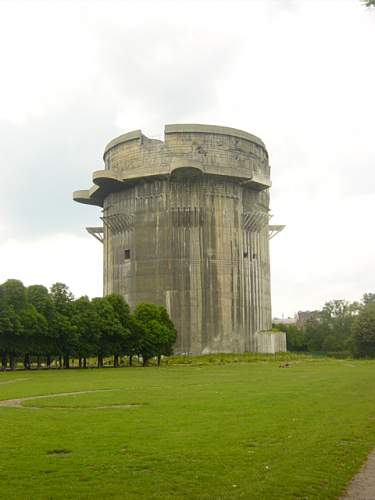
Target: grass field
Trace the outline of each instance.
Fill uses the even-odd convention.
[[[0,498],[39,499],[81,498],[208,499],[271,499],[336,498],[375,445],[375,361],[313,360],[307,358],[293,361],[289,368],[279,368],[279,362],[171,365],[161,367],[88,370],[15,372],[0,374],[0,400],[16,400],[0,407]],[[72,392],[80,394],[30,399],[35,396]]]

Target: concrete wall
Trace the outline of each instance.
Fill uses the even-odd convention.
[[[268,235],[270,171],[267,152],[261,140],[245,132],[221,127],[194,125],[170,125],[166,127],[164,142],[148,139],[138,130],[115,139],[106,147],[104,155],[105,170],[93,173],[95,187],[89,190],[76,192],[74,196],[77,201],[103,206],[104,238],[104,293],[121,293],[132,307],[143,300],[166,305],[178,330],[176,351],[182,353],[238,352],[259,350],[258,332],[271,329],[270,273]]]
[[[257,352],[263,353],[274,354],[280,352],[286,352],[287,348],[286,343],[286,334],[283,332],[274,332],[270,331],[268,332],[260,332],[256,334]]]

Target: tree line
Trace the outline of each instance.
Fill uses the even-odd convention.
[[[299,329],[296,325],[282,324],[274,325],[275,328],[286,332],[288,351],[305,352],[346,353],[357,357],[375,357],[375,293],[365,293],[360,302],[349,302],[345,300],[333,300],[326,303],[316,318],[308,320],[303,327]]]
[[[36,357],[39,366],[42,359],[49,369],[53,360],[57,361],[60,367],[69,368],[73,357],[78,359],[80,367],[87,368],[87,358],[97,357],[97,367],[103,367],[104,357],[113,356],[113,366],[119,366],[119,356],[129,356],[130,366],[134,355],[141,356],[145,366],[152,357],[157,357],[159,365],[161,356],[172,354],[176,336],[176,330],[164,307],[148,303],[141,303],[131,312],[129,306],[120,295],[112,294],[107,296],[90,299],[86,296],[75,299],[68,287],[62,283],[54,283],[49,290],[41,285],[24,286],[21,281],[10,279],[0,285],[0,352],[2,369],[15,369],[17,361],[22,360],[24,367],[30,370],[32,357]]]

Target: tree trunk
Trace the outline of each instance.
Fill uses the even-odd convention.
[[[114,354],[114,367],[117,368],[118,368],[119,364],[119,356],[118,354]]]
[[[157,366],[160,367],[161,357],[161,355],[158,355],[157,358]]]
[[[59,367],[61,370],[62,366],[62,357],[63,356],[59,355]]]
[[[13,370],[15,369],[15,355],[12,351],[9,355],[9,361],[10,369]]]
[[[69,369],[70,367],[70,362],[69,355],[65,355],[64,358],[64,367],[65,369]]]
[[[25,354],[24,359],[24,368],[30,370],[31,366],[30,365],[30,356],[27,352],[27,354]]]
[[[40,358],[39,354],[37,357],[37,368],[40,369],[41,365]]]
[[[87,366],[87,359],[85,356],[83,359],[83,366],[86,370]]]
[[[83,357],[79,356],[79,368],[82,368],[82,358]]]
[[[99,368],[103,368],[103,356],[102,354],[98,354],[97,367]]]
[[[143,363],[143,367],[146,367],[148,363],[149,358],[144,356],[142,356]]]
[[[129,365],[131,368],[132,364],[132,361],[133,355],[130,355],[129,358]]]
[[[46,364],[48,369],[52,368],[51,367],[51,356],[48,354],[46,357]]]
[[[7,366],[7,355],[5,351],[1,352],[1,368],[4,372],[6,370]]]

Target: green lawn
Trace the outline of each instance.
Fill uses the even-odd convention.
[[[100,391],[74,395],[24,400],[23,407],[0,407],[0,498],[39,499],[81,498],[208,499],[225,499],[229,498],[262,499],[336,498],[375,445],[375,362],[343,360],[311,360],[307,358],[292,362],[291,368],[279,368],[279,362],[173,365],[163,367],[0,373],[0,400],[69,392]]]

